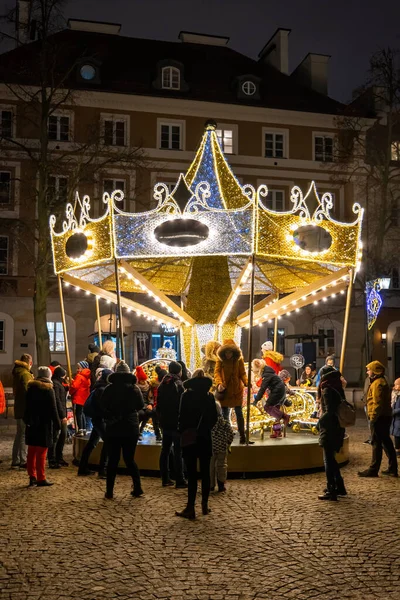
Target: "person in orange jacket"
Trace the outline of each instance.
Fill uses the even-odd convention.
[[[80,361],[77,365],[77,371],[75,377],[70,385],[70,392],[75,409],[76,418],[78,429],[77,436],[84,436],[86,432],[86,422],[83,410],[84,405],[90,393],[91,379],[91,372],[89,368],[89,363],[86,361]]]

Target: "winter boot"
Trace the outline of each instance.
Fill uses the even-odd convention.
[[[272,427],[272,432],[269,438],[276,439],[282,438],[282,427],[279,421],[278,423],[274,423]]]
[[[184,518],[191,520],[193,520],[196,518],[195,515],[195,511],[194,506],[187,506],[184,510],[180,512],[176,511],[175,514],[176,516]]]

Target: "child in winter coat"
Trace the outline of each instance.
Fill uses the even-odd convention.
[[[280,422],[282,418],[286,426],[291,418],[282,410],[282,406],[287,402],[286,397],[286,388],[282,379],[277,375],[272,367],[267,366],[263,369],[262,378],[262,384],[257,394],[254,398],[253,404],[256,405],[263,397],[267,389],[269,390],[268,398],[264,407],[265,412],[276,419],[272,429],[271,438],[282,438],[282,430]]]
[[[395,447],[397,456],[400,457],[400,378],[395,380],[391,398],[391,402],[393,414],[393,417],[391,429],[391,433],[394,437]]]
[[[218,419],[211,432],[212,440],[212,454],[210,466],[210,471],[211,485],[210,490],[214,491],[216,482],[218,486],[218,492],[225,492],[226,490],[225,484],[227,479],[227,460],[229,447],[232,443],[234,435],[233,430],[229,422],[223,418],[220,403],[216,402],[217,411],[218,415]]]
[[[76,418],[78,429],[77,436],[84,436],[86,433],[86,421],[83,409],[85,403],[90,393],[91,379],[91,374],[88,362],[86,361],[80,361],[77,365],[76,375],[70,386],[70,392],[75,409]]]

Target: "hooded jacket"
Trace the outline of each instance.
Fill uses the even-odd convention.
[[[48,448],[53,445],[53,432],[61,427],[59,417],[57,412],[56,403],[53,386],[49,378],[38,378],[29,382],[26,397],[26,407],[24,417],[24,421],[26,425],[25,440],[27,445]]]
[[[104,389],[101,400],[104,411],[107,438],[127,438],[139,435],[139,424],[138,411],[144,408],[142,395],[136,383],[137,379],[132,373],[118,372],[110,374],[108,378],[109,385]]]
[[[269,366],[265,366],[262,372],[262,381],[261,386],[255,398],[254,403],[256,404],[264,395],[267,389],[269,390],[269,394],[266,403],[267,406],[275,406],[284,403],[286,396],[286,387],[282,379],[278,376],[273,368]]]
[[[387,417],[392,416],[391,397],[389,386],[384,376],[385,370],[382,364],[378,361],[373,361],[367,365],[367,369],[373,371],[374,375],[370,379],[371,383],[368,390],[367,395],[366,402],[368,417],[371,422],[375,422],[379,417],[383,416]]]
[[[91,370],[87,368],[77,373],[74,379],[70,385],[70,391],[73,403],[79,405],[84,405],[88,397],[90,392],[91,380]]]
[[[210,392],[212,381],[210,377],[194,377],[184,382],[185,391],[182,395],[179,409],[178,426],[179,433],[183,433],[186,429],[197,429],[197,444],[200,445],[202,450],[211,456],[212,452],[212,447],[211,432],[218,419],[218,415],[214,396]]]
[[[215,386],[222,385],[226,388],[223,399],[220,406],[227,407],[232,407],[241,406],[243,401],[243,391],[245,386],[247,386],[247,378],[242,354],[240,349],[233,340],[226,340],[217,351],[218,359],[215,366],[214,376]],[[230,351],[234,354],[229,360],[226,356],[226,351]]]
[[[284,359],[283,355],[277,351],[271,350],[263,350],[263,359],[266,363],[266,365],[270,367],[274,370],[276,374],[280,374],[279,373],[281,369],[281,364]]]
[[[28,385],[28,383],[34,379],[34,375],[31,373],[29,364],[26,363],[16,359],[12,373],[13,377],[14,412],[15,419],[23,419],[26,406],[26,396]]]
[[[210,377],[214,378],[215,366],[218,359],[217,352],[221,345],[219,342],[213,340],[206,343],[202,350],[205,356],[202,361],[203,368],[205,373],[209,375]]]
[[[168,431],[178,431],[178,417],[181,397],[185,389],[179,376],[174,374],[166,374],[163,378],[158,388],[156,411],[159,418],[161,428]]]
[[[342,386],[341,379],[341,372],[332,368],[333,370],[323,375],[320,385],[321,411],[321,416],[318,423],[319,435],[319,445],[328,449],[332,449],[336,452],[339,451],[343,443],[345,433],[345,429],[340,426],[338,415],[338,410],[341,403],[345,396]]]

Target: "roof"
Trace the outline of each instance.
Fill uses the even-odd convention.
[[[87,89],[108,92],[164,97],[185,98],[191,100],[256,106],[317,113],[338,114],[343,111],[344,105],[326,96],[296,83],[293,79],[261,61],[254,60],[226,46],[209,45],[134,38],[102,33],[66,29],[55,34],[48,39],[60,81],[68,72],[67,85],[73,89]],[[41,41],[36,41],[0,55],[0,81],[31,85],[38,84],[39,78],[37,55]],[[187,91],[175,91],[156,89],[153,84],[157,76],[159,62],[169,60],[183,64],[183,74],[187,87]],[[79,82],[73,65],[86,59],[95,60],[100,67],[100,81],[96,83]],[[236,91],[237,79],[247,75],[260,79],[260,99],[238,98]]]

